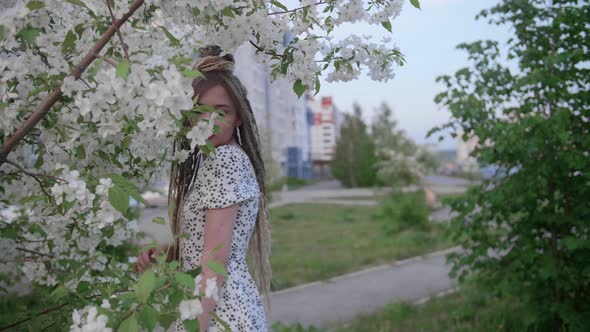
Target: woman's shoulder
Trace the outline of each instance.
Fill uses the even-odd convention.
[[[240,158],[247,157],[247,155],[243,148],[238,145],[230,144],[223,144],[225,145],[220,145],[216,147],[214,152],[207,156],[206,160],[210,160],[212,161],[216,160],[221,161],[230,161],[237,162],[236,158]]]
[[[253,168],[247,154],[240,145],[225,144],[216,147],[214,152],[210,153],[205,159],[203,164],[205,168],[211,170],[209,171],[219,170],[218,172],[223,174],[228,172],[237,173],[241,176],[245,176],[249,173],[253,173]]]

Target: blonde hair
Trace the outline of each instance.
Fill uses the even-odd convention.
[[[195,96],[213,86],[220,85],[224,87],[232,98],[237,107],[237,111],[241,121],[239,127],[241,146],[248,156],[253,166],[260,191],[259,208],[254,232],[250,240],[248,248],[249,265],[253,271],[253,276],[266,308],[267,319],[270,323],[270,283],[272,274],[269,260],[271,251],[270,226],[266,204],[265,169],[262,157],[259,135],[254,115],[247,97],[247,91],[237,77],[232,73],[234,61],[233,56],[227,54],[220,57],[221,49],[216,46],[208,46],[199,50],[199,59],[193,67],[201,71],[205,77],[196,77],[192,83]],[[180,222],[182,218],[182,206],[190,185],[198,170],[198,159],[196,148],[184,162],[172,165],[171,169],[168,201],[173,207],[171,218],[171,226],[175,239],[175,251],[172,256],[174,260],[179,260],[179,244]],[[173,153],[179,148],[190,150],[189,142],[174,140]],[[189,126],[188,121],[183,124]]]

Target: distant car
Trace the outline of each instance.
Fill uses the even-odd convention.
[[[508,176],[516,173],[521,169],[521,166],[514,167],[512,168],[507,172],[507,170],[505,167],[496,165],[489,165],[484,167],[480,168],[480,171],[482,175],[485,179],[490,179],[496,175],[496,177],[504,177],[508,172]]]

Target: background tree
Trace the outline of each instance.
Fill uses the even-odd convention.
[[[451,222],[453,236],[467,251],[449,256],[453,264],[452,274],[459,274],[461,281],[469,274],[477,280],[482,290],[498,295],[510,294],[520,298],[527,312],[523,317],[531,329],[542,331],[582,331],[590,327],[590,245],[588,221],[590,217],[590,150],[590,70],[587,65],[590,58],[588,45],[590,8],[588,1],[565,0],[559,1],[503,0],[490,9],[482,11],[476,18],[489,18],[489,23],[510,26],[515,35],[506,42],[507,58],[502,60],[498,42],[490,40],[459,44],[458,48],[467,51],[471,66],[436,79],[445,85],[445,91],[436,96],[435,101],[449,109],[452,115],[451,122],[431,129],[427,136],[444,128],[476,135],[481,143],[471,154],[487,163],[499,166],[497,176],[469,189],[465,197],[452,201],[451,208],[459,213]]]
[[[331,164],[332,175],[342,183],[345,187],[363,187],[375,185],[376,176],[375,161],[374,151],[375,147],[373,140],[369,135],[367,126],[362,117],[362,109],[356,102],[353,106],[353,114],[346,114],[343,121],[340,132],[340,137],[336,144],[335,154]]]
[[[408,137],[403,129],[397,129],[397,122],[393,117],[392,109],[384,102],[379,109],[377,114],[374,118],[371,127],[371,137],[375,145],[375,152],[377,176],[377,180],[380,184],[390,186],[397,190],[408,185],[418,183],[422,177],[426,176],[428,172],[434,170],[437,165],[436,157],[424,146],[420,146]]]

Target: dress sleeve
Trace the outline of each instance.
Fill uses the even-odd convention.
[[[211,154],[203,161],[198,172],[197,179],[197,204],[199,208],[209,209],[222,208],[253,198],[259,198],[259,189],[254,172],[252,171],[250,162],[246,154],[239,147],[227,145],[223,145],[216,148],[215,155]]]

